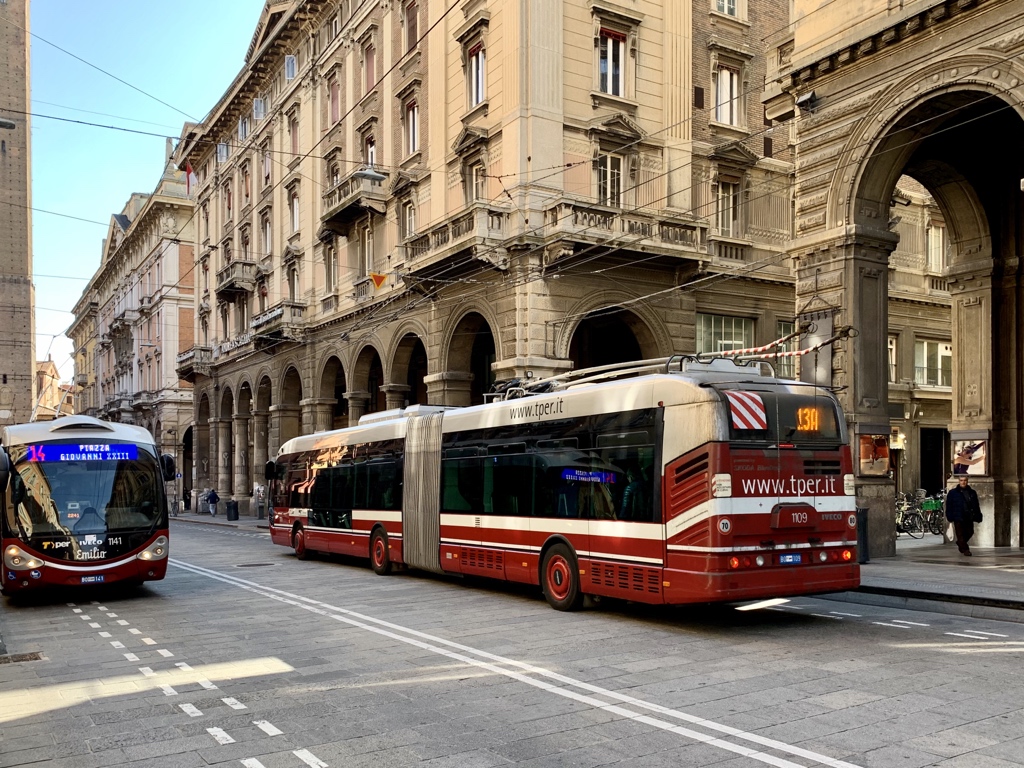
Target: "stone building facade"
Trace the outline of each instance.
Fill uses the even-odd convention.
[[[168,159],[172,145],[168,141],[164,171],[152,194],[132,194],[121,212],[113,215],[104,241],[100,266],[74,308],[76,318],[67,332],[74,345],[76,380],[82,388],[76,412],[91,414],[107,420],[131,423],[147,428],[154,435],[161,452],[175,456],[183,475],[184,487],[189,489],[191,452],[188,429],[192,421],[191,383],[178,379],[176,364],[178,353],[193,346],[193,206],[187,195],[185,178]],[[178,485],[168,491],[182,492]]]
[[[359,2],[297,0],[267,3],[241,71],[202,125],[186,125],[175,159],[196,176],[196,343],[178,356],[180,377],[195,382],[196,489],[211,487],[246,504],[267,460],[292,436],[355,423],[366,413],[417,403],[464,405],[480,402],[495,379],[548,376],[574,367],[754,345],[779,338],[794,327],[793,283],[787,251],[792,223],[788,129],[767,125],[759,98],[766,62],[758,53],[763,37],[787,23],[785,2],[613,0],[570,2],[496,0]]]
[[[0,323],[4,329],[0,349],[0,424],[28,422],[36,402],[34,292],[32,280],[31,195],[31,143],[29,61],[29,0],[7,0],[0,4],[0,106],[0,119],[14,128],[0,126]]]

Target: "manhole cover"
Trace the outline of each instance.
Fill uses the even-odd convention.
[[[260,567],[268,567],[276,564],[270,563],[252,563],[250,564],[238,564],[234,566],[239,568]]]
[[[15,663],[30,661],[42,660],[43,658],[42,654],[38,652],[33,652],[31,653],[0,655],[0,664]]]

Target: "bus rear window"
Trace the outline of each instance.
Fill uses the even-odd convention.
[[[726,407],[731,439],[738,441],[763,442],[798,445],[842,442],[843,437],[836,404],[832,397],[808,388],[806,392],[729,389],[720,390]]]

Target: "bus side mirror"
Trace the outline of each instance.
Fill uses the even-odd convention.
[[[170,454],[164,454],[160,456],[163,478],[166,481],[171,481],[176,479],[176,471],[174,459]]]
[[[6,451],[0,446],[0,492],[5,492],[8,486],[10,479],[10,462]]]
[[[272,459],[266,463],[265,468],[264,474],[265,480],[269,481],[274,480],[277,476],[277,468],[276,464]]]

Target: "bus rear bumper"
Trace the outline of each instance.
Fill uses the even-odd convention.
[[[666,604],[680,604],[700,602],[726,602],[827,593],[856,589],[860,584],[860,566],[855,563],[808,565],[789,568],[775,567],[753,570],[749,569],[720,572],[699,572],[665,569],[663,573],[663,596]]]

